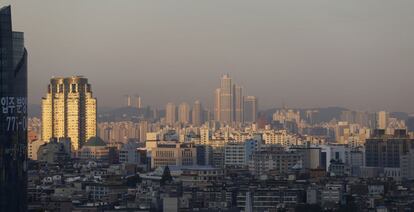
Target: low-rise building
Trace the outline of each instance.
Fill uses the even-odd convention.
[[[92,137],[81,147],[78,153],[79,154],[79,158],[86,160],[107,160],[108,158],[109,153],[109,149],[106,144],[101,138],[97,137]]]
[[[192,167],[183,167],[181,168],[182,172],[181,176],[179,177],[183,183],[184,186],[193,186],[191,187],[204,186],[211,185],[215,182],[218,182],[224,179],[224,173],[223,169],[211,167],[212,166],[194,166]]]
[[[301,154],[295,151],[286,151],[283,147],[277,146],[271,146],[263,150],[255,151],[252,155],[251,160],[249,164],[249,168],[250,172],[257,176],[265,174],[271,171],[281,174],[285,174],[297,165],[301,164],[302,156]]]
[[[156,147],[152,149],[151,154],[151,168],[156,168],[160,166],[169,166],[173,165],[180,166],[191,166],[196,165],[197,159],[197,152],[195,146],[188,144],[181,144],[174,142],[159,142]]]
[[[37,152],[37,160],[39,161],[48,163],[53,164],[62,163],[69,159],[70,159],[70,140],[68,139],[63,139],[51,138],[49,142],[44,144],[40,146]]]

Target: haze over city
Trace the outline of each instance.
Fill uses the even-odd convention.
[[[188,212],[192,211],[249,212],[281,211],[310,212],[365,212],[414,211],[414,114],[412,93],[414,74],[414,2],[410,0],[377,0],[247,1],[243,0],[211,1],[63,0],[8,0],[0,3],[0,211],[30,212],[43,211],[95,211]]]
[[[284,103],[292,107],[308,107],[341,106],[359,110],[382,110],[413,112],[414,100],[411,95],[414,63],[414,41],[414,28],[413,1],[321,1],[169,1],[165,2],[143,1],[110,1],[104,0],[76,1],[60,1],[44,0],[36,1],[8,0],[14,9],[13,23],[15,30],[24,30],[26,37],[25,43],[31,54],[29,62],[29,103],[39,104],[51,76],[83,75],[89,78],[101,106],[115,107],[122,105],[122,96],[138,94],[142,96],[145,104],[162,107],[169,101],[191,101],[198,99],[212,107],[214,88],[218,86],[220,76],[227,72],[251,95],[256,95],[260,100],[260,109],[279,107]]]

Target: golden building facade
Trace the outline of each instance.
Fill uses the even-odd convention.
[[[42,140],[47,141],[54,137],[59,138],[66,137],[71,139],[72,150],[77,150],[90,138],[96,136],[96,123],[97,103],[96,99],[92,95],[91,86],[86,78],[79,76],[73,76],[75,77],[62,78],[60,77],[51,79],[46,96],[47,97],[42,98]]]

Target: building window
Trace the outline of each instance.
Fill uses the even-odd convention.
[[[76,93],[76,84],[72,84],[71,87],[71,91],[72,93]]]

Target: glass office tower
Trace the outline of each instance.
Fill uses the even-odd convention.
[[[27,211],[27,166],[26,162],[27,158],[27,63],[27,53],[24,46],[23,33],[12,31],[11,11],[10,6],[0,8],[0,211]]]

